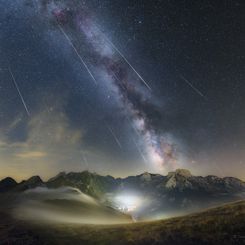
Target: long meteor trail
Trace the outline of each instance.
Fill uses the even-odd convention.
[[[106,126],[112,135],[116,142],[120,148],[121,150],[122,148],[122,146],[118,138],[114,132],[113,132],[112,128],[108,125],[106,123]]]
[[[115,43],[112,43],[113,42],[109,40],[101,30],[99,30],[107,41],[108,42],[110,43],[110,44],[117,52],[123,59],[131,68],[135,73],[138,77],[150,91],[152,91],[151,87],[148,84],[143,78],[136,70],[133,66],[124,55],[114,44]]]
[[[8,67],[9,73],[10,73],[14,84],[17,91],[19,95],[23,105],[25,109],[28,116],[30,116],[30,113],[28,109],[24,99],[19,88],[15,78],[12,71],[10,67]]]
[[[183,78],[181,79],[184,80],[195,92],[205,99],[206,99],[205,95],[192,84],[182,75],[179,77]]]
[[[84,60],[79,53],[77,49],[74,45],[70,38],[69,37],[60,24],[58,24],[58,26],[60,30],[67,40],[73,49],[80,60],[84,66],[91,77],[95,84],[96,85],[98,84],[96,80],[88,66],[85,62]]]
[[[82,157],[83,161],[84,162],[86,166],[86,170],[89,170],[89,166],[88,162],[87,157],[86,157],[84,152],[80,152],[82,153]]]
[[[139,146],[133,137],[133,141],[138,151],[138,152],[145,163],[147,163],[146,159],[141,150]]]

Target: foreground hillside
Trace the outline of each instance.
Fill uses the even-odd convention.
[[[178,244],[223,244],[245,244],[245,201],[241,201],[235,203],[229,204],[186,216],[151,222],[107,226],[70,224],[48,225],[36,224],[19,221],[14,220],[5,214],[0,214],[2,218],[0,221],[0,244],[167,244],[171,245]]]

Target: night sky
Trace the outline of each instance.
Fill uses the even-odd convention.
[[[0,178],[10,175],[20,180],[34,174],[47,178],[61,171],[81,171],[86,170],[117,176],[133,175],[148,171],[156,173],[165,174],[178,168],[185,168],[198,175],[214,174],[220,176],[234,176],[244,179],[245,171],[245,43],[245,4],[243,0],[205,1],[143,0],[139,1],[127,0],[86,0],[0,0]]]

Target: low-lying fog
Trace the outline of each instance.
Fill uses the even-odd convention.
[[[21,194],[20,199],[17,206],[14,210],[14,216],[19,219],[40,222],[56,222],[67,223],[94,224],[109,224],[130,223],[133,221],[130,215],[124,214],[110,207],[101,204],[91,197],[74,188],[69,187],[65,187],[54,189],[50,189],[42,187],[29,190]]]
[[[78,189],[70,187],[63,187],[55,189],[51,189],[44,187],[38,187],[18,194],[18,198],[14,210],[14,216],[19,219],[40,222],[51,222],[89,224],[112,224],[129,223],[137,221],[141,221],[162,219],[187,214],[193,212],[198,211],[202,208],[207,208],[216,204],[208,200],[207,200],[202,203],[186,202],[168,198],[163,196],[159,197],[143,195],[142,193],[130,190],[116,193],[109,193],[105,194],[104,199],[99,201],[83,193]],[[182,206],[184,202],[187,206]]]

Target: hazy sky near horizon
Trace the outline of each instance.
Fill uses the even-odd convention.
[[[72,0],[0,0],[0,177],[13,176],[19,180],[35,174],[48,178],[62,171],[77,171],[88,170],[116,176],[132,175],[147,171],[164,174],[177,168],[186,168],[198,175],[214,174],[221,176],[234,176],[244,179],[245,173],[245,68],[245,37],[244,2],[236,0],[222,1],[178,1],[156,0],[152,1]]]

